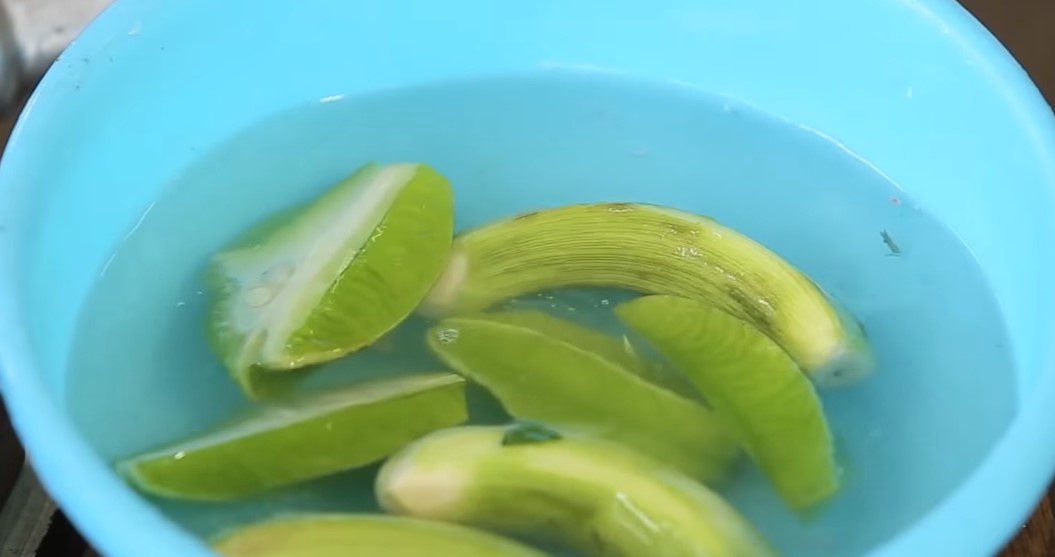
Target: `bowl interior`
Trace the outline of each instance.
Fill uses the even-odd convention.
[[[880,371],[858,387],[824,394],[846,467],[846,492],[812,518],[787,514],[751,470],[723,491],[790,555],[859,555],[887,550],[906,555],[928,543],[964,544],[964,555],[995,546],[1024,511],[1050,469],[1050,456],[1007,439],[1037,426],[1039,397],[1050,396],[1051,289],[1045,280],[1052,229],[1051,118],[1021,74],[974,24],[945,2],[851,6],[819,1],[794,9],[775,2],[677,2],[606,5],[537,3],[519,13],[473,3],[346,6],[338,1],[299,7],[265,4],[249,18],[232,6],[125,0],[106,13],[60,61],[40,88],[12,143],[0,174],[7,327],[19,335],[5,349],[3,386],[20,430],[51,489],[103,551],[128,555],[150,539],[111,524],[120,510],[172,541],[173,556],[195,545],[108,473],[107,461],[210,425],[243,405],[198,334],[205,301],[198,293],[204,258],[251,222],[319,191],[365,161],[425,160],[456,184],[459,228],[520,211],[580,201],[627,200],[667,204],[710,215],[760,240],[807,272],[862,319],[878,351]],[[369,505],[365,478],[353,474],[248,505],[221,508],[160,504],[166,515],[201,536],[281,506],[319,508],[316,494],[344,488],[351,494],[338,508]],[[1012,496],[982,509],[957,507],[957,499],[992,486],[1002,452],[1037,463],[1002,486]],[[978,531],[946,533],[924,526],[936,516],[980,517]],[[100,516],[89,512],[103,492],[111,499]],[[69,437],[69,446],[44,442],[56,430]],[[892,255],[880,232],[894,238],[901,253]]]

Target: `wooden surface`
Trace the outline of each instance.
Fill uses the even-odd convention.
[[[1038,507],[1028,523],[1024,525],[1022,530],[1004,550],[1001,557],[1048,557],[1055,556],[1055,517],[1052,505],[1053,493],[1050,491]]]
[[[1055,0],[961,0],[962,4],[990,29],[1022,64],[1051,104],[1055,104]],[[1054,490],[1050,490],[1029,521],[1002,553],[1000,557],[1055,557],[1055,516],[1053,512]]]
[[[1045,94],[1048,102],[1055,105],[1055,0],[960,0],[962,4],[990,29],[1027,70],[1033,80]]]
[[[1055,104],[1055,0],[961,0],[1005,45],[1023,65],[1051,103]],[[1028,522],[999,557],[1055,557],[1055,514],[1053,510],[1055,490],[1050,490]],[[15,481],[21,461],[21,449],[6,436],[7,422],[0,403],[0,490],[3,494]],[[14,119],[9,114],[0,119],[0,149],[5,141]],[[75,554],[65,551],[59,551],[66,554]]]
[[[0,402],[0,508],[2,508],[7,494],[11,492],[18,478],[24,458],[22,449],[16,441],[5,414],[2,402]]]

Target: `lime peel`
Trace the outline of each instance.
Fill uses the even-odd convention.
[[[525,420],[541,420],[561,430],[584,432],[638,449],[703,480],[712,482],[723,478],[739,449],[724,422],[698,401],[683,396],[653,382],[640,372],[649,366],[632,353],[626,351],[621,340],[533,310],[444,318],[428,332],[427,342],[431,350],[451,369],[489,390],[513,417]]]
[[[734,427],[749,454],[754,458],[787,503],[794,508],[805,508],[816,504],[834,494],[839,485],[839,471],[835,458],[832,438],[821,402],[813,386],[790,357],[775,343],[748,323],[704,302],[671,296],[647,296],[619,305],[615,310],[620,319],[651,343],[685,373],[699,388],[712,407]]]
[[[372,381],[316,395],[304,395],[283,403],[274,403],[245,418],[213,432],[123,461],[117,465],[118,472],[140,490],[165,497],[201,500],[227,500],[365,465],[378,461],[414,439],[434,430],[459,424],[467,419],[463,379],[450,373],[435,373]]]

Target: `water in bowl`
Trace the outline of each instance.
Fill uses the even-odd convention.
[[[459,229],[523,211],[578,202],[635,201],[669,205],[710,216],[753,237],[792,262],[852,310],[864,324],[878,356],[878,372],[857,386],[822,393],[845,470],[844,487],[836,499],[807,517],[788,512],[755,468],[746,464],[734,480],[719,488],[785,555],[859,555],[920,517],[965,479],[994,443],[1015,413],[1015,376],[999,309],[967,247],[875,169],[816,131],[764,115],[735,101],[676,86],[638,84],[613,77],[549,74],[442,84],[351,98],[331,97],[292,108],[236,133],[170,182],[164,194],[142,212],[104,267],[83,309],[67,382],[71,414],[100,454],[110,461],[200,432],[249,406],[205,343],[203,332],[206,298],[202,275],[208,256],[267,215],[308,200],[367,161],[424,161],[436,167],[455,183]],[[285,511],[376,510],[371,491],[374,468],[339,475],[233,504],[204,504],[154,500],[172,519],[205,538],[232,526]],[[415,318],[366,351],[328,366],[315,383],[436,368],[421,342],[425,323]],[[552,298],[542,294],[521,302],[582,319],[604,319],[619,293],[583,292]],[[480,392],[473,393],[475,419],[495,419],[501,411]]]

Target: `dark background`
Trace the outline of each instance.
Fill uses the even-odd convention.
[[[997,36],[1027,70],[1051,104],[1055,104],[1055,0],[960,0],[963,4]],[[1049,491],[1028,523],[1004,551],[1001,557],[1055,557],[1055,516],[1052,509],[1053,492]],[[93,554],[61,514],[55,517],[37,552],[38,557],[79,557]],[[23,454],[10,429],[0,402],[0,507],[7,498],[22,466]],[[0,118],[0,144],[5,143],[17,110]]]

